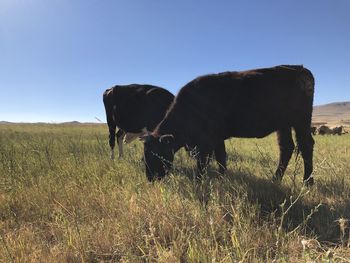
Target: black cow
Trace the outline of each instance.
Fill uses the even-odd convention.
[[[329,127],[326,125],[320,125],[322,126],[318,127],[317,131],[319,135],[328,135],[333,133],[333,130]]]
[[[337,127],[333,127],[332,132],[333,135],[339,135],[339,136],[343,134],[343,126],[335,126]]]
[[[198,173],[202,174],[209,161],[211,152],[216,149],[218,163],[225,164],[226,156],[224,147],[220,146],[224,140],[231,137],[262,138],[277,130],[278,141],[280,149],[280,160],[274,176],[274,180],[281,180],[293,152],[294,146],[291,129],[294,128],[298,145],[304,161],[304,182],[310,185],[313,184],[312,171],[313,148],[314,142],[310,132],[313,105],[314,81],[312,73],[302,66],[288,65],[281,65],[276,67],[237,72],[227,72],[202,76],[191,81],[182,88],[172,104],[165,117],[157,127],[152,134],[144,137],[144,155],[146,166],[146,174],[149,180],[153,180],[155,176],[162,177],[171,166],[175,152],[185,145],[197,148],[199,152],[197,160]]]
[[[106,90],[103,94],[103,100],[106,112],[107,121],[109,129],[109,144],[111,148],[111,158],[114,159],[114,153],[116,129],[118,126],[117,139],[119,150],[119,157],[123,157],[122,138],[127,143],[140,136],[153,131],[159,122],[164,118],[166,111],[174,98],[173,94],[163,88],[150,85],[131,84],[123,86],[118,85]]]

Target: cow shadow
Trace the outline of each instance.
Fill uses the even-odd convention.
[[[314,237],[315,235],[321,241],[325,241],[339,243],[341,233],[338,222],[339,218],[350,218],[350,202],[345,202],[334,204],[320,204],[320,194],[325,190],[323,185],[316,185],[311,188],[302,187],[302,184],[296,188],[292,188],[282,183],[273,182],[270,178],[258,176],[250,173],[236,170],[231,171],[227,171],[225,175],[221,175],[215,171],[214,167],[210,169],[204,177],[200,180],[196,179],[195,167],[184,167],[176,169],[175,175],[180,176],[182,180],[177,180],[177,192],[185,198],[193,199],[194,196],[204,208],[208,207],[215,197],[215,203],[221,206],[228,205],[227,197],[229,196],[229,202],[234,203],[243,198],[251,205],[257,205],[260,209],[259,221],[263,223],[271,219],[272,214],[276,218],[281,218],[283,211],[290,207],[289,212],[284,215],[284,222],[283,227],[285,231],[291,231],[299,226],[303,226],[303,234]],[[302,196],[306,196],[307,198],[302,197],[295,201],[302,190]],[[331,187],[339,189],[338,184]],[[226,220],[234,220],[227,216]],[[313,215],[307,220],[308,215]],[[347,231],[347,239],[349,234]]]
[[[270,222],[272,215],[279,220],[283,212],[290,206],[289,212],[284,217],[284,222],[283,227],[285,231],[291,231],[302,224],[303,234],[313,237],[317,236],[319,241],[325,241],[339,244],[341,233],[339,226],[339,219],[343,218],[350,219],[350,200],[345,200],[347,190],[346,185],[342,180],[336,180],[325,183],[318,183],[317,179],[314,186],[310,188],[302,188],[302,182],[300,177],[294,184],[284,183],[294,179],[285,176],[282,183],[273,182],[269,176],[261,174],[258,175],[245,170],[241,170],[239,166],[230,167],[226,173],[222,175],[217,172],[217,165],[213,162],[207,172],[200,181],[197,179],[195,162],[188,162],[188,158],[178,161],[169,176],[161,180],[169,187],[176,187],[175,192],[186,199],[193,200],[194,197],[206,210],[215,198],[215,204],[223,207],[230,202],[233,204],[242,198],[251,205],[259,207],[259,221],[262,223]],[[291,207],[291,202],[295,200],[302,190],[305,192],[305,198],[300,198]],[[343,202],[325,202],[319,206],[321,200],[327,199],[329,197]],[[232,158],[239,162],[237,155],[232,155]],[[349,239],[349,229],[344,238]],[[224,219],[229,221],[233,219],[228,216]],[[307,220],[305,219],[312,214],[311,218]],[[144,165],[142,161],[136,163]],[[229,201],[226,199],[229,195]],[[284,208],[281,206],[284,202]]]

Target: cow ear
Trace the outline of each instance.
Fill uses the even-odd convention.
[[[171,134],[165,134],[167,135],[163,135],[159,137],[159,141],[160,143],[164,143],[169,145],[173,143],[174,141],[174,136]]]

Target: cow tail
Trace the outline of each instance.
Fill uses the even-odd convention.
[[[296,163],[299,156],[300,152],[300,148],[298,142],[295,149],[296,156],[295,154],[295,161]]]
[[[106,117],[109,130],[109,144],[111,149],[113,150],[115,146],[116,122],[115,124],[113,105],[113,89],[107,89],[103,94],[103,100],[105,108],[106,113]]]

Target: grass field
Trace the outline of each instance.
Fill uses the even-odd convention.
[[[183,150],[176,154],[174,171],[161,182],[148,183],[141,160],[143,144],[136,142],[125,146],[125,159],[110,161],[106,125],[0,125],[0,262],[273,262],[350,262],[349,231],[347,219],[350,219],[350,135],[338,136],[316,136],[314,163],[315,186],[310,189],[302,188],[302,160],[294,155],[281,184],[275,184],[270,181],[277,164],[278,155],[276,139],[274,134],[264,139],[233,139],[226,142],[229,159],[227,175],[221,176],[217,175],[215,162],[201,182],[194,181],[195,163]]]

